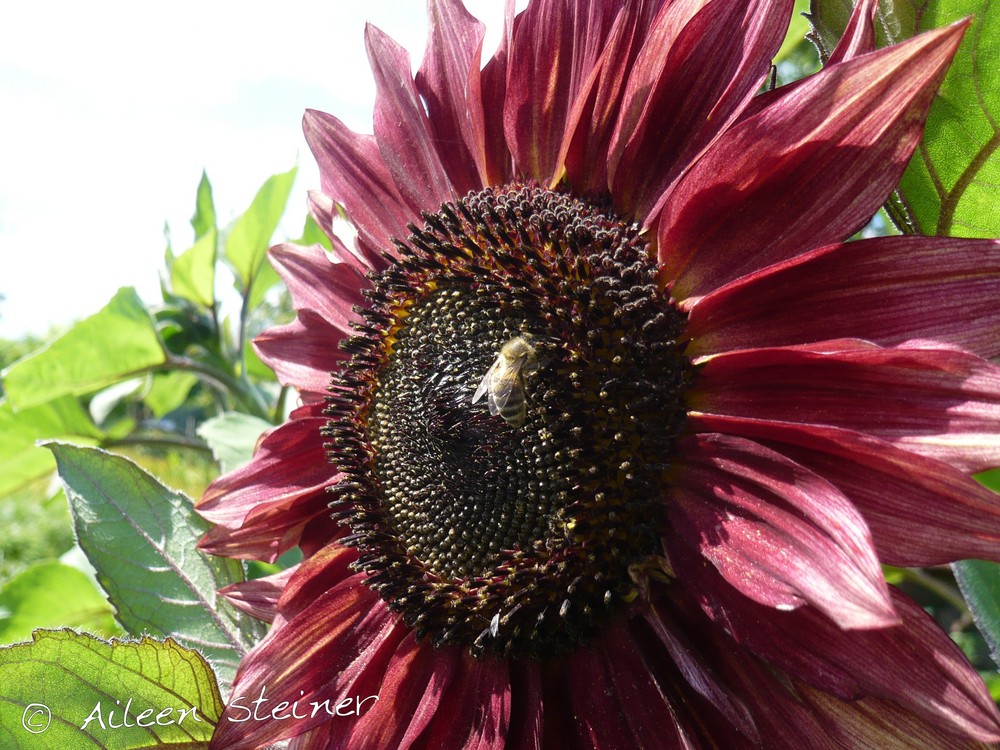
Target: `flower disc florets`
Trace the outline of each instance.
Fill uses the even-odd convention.
[[[535,187],[511,185],[477,192],[424,217],[426,224],[398,245],[387,269],[374,275],[364,322],[344,347],[353,355],[345,370],[334,377],[328,411],[329,458],[346,477],[334,487],[336,515],[348,522],[369,584],[420,634],[482,654],[542,657],[562,653],[592,636],[612,611],[635,597],[635,568],[660,554],[661,502],[671,450],[685,422],[684,392],[693,375],[680,342],[683,318],[656,284],[656,266],[641,228],[565,195]]]

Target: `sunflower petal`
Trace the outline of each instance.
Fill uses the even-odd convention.
[[[870,529],[880,560],[897,566],[928,566],[969,558],[1000,560],[1000,495],[987,490],[955,467],[899,448],[873,437],[837,428],[692,413],[690,423],[692,429],[743,436],[768,445],[837,486],[862,513]]]
[[[864,338],[888,347],[910,339],[933,339],[964,348],[986,357],[1000,356],[1000,307],[994,301],[1000,297],[1000,241],[952,238],[903,236],[878,238],[827,246],[737,279],[694,302],[689,309],[689,330],[693,339],[690,353],[695,356],[742,348],[810,343],[820,331],[824,338]]]
[[[278,601],[289,579],[295,572],[298,566],[292,566],[275,574],[251,580],[241,581],[219,589],[219,593],[225,597],[232,605],[258,619],[268,622],[272,622],[277,614]]]
[[[757,90],[769,70],[771,59],[781,43],[792,11],[792,0],[680,0],[664,5],[636,60],[626,87],[608,158],[609,181],[618,209],[649,221],[663,192],[689,162],[722,131]]]
[[[679,300],[703,295],[734,279],[817,246],[844,239],[863,225],[884,201],[899,178],[922,133],[924,119],[939,84],[969,22],[962,22],[918,36],[892,47],[827,68],[769,108],[729,129],[666,195],[658,232],[658,250],[665,276],[676,280],[672,292]]]
[[[619,624],[607,632],[593,650],[583,649],[577,651],[567,665],[566,681],[575,720],[572,725],[580,747],[629,747],[671,750],[683,745],[679,735],[681,730],[674,721],[662,722],[662,716],[674,710],[636,648],[634,638]]]
[[[508,69],[514,22],[514,0],[505,0],[505,18],[504,29],[500,45],[493,57],[486,63],[479,75],[470,75],[468,93],[470,124],[473,130],[473,142],[482,144],[483,152],[476,157],[484,185],[499,185],[508,182],[513,173],[512,157],[508,149],[504,133],[504,111],[507,87]]]
[[[252,343],[261,360],[274,371],[280,383],[314,394],[323,395],[330,382],[332,372],[340,367],[348,355],[337,346],[345,336],[345,332],[329,324],[326,319],[310,310],[302,310],[295,321],[286,325],[271,328],[258,335]]]
[[[483,145],[475,140],[476,132],[472,129],[467,94],[471,77],[479,77],[479,62],[485,26],[466,11],[460,0],[430,0],[428,7],[429,27],[427,49],[415,80],[416,88],[426,105],[428,125],[435,143],[444,144],[438,153],[455,192],[460,195],[483,186],[475,158],[483,153]]]
[[[351,310],[354,305],[365,305],[366,301],[361,292],[370,285],[362,273],[353,265],[343,262],[331,262],[321,247],[317,245],[306,247],[286,243],[270,248],[269,255],[270,261],[287,286],[296,310],[311,310],[344,333],[351,331],[349,324],[355,317]]]
[[[357,134],[349,129],[337,118],[319,111],[307,110],[303,119],[304,135],[319,165],[322,191],[334,201],[344,206],[359,233],[359,238],[371,252],[390,247],[392,237],[405,237],[407,233],[406,224],[412,220],[412,213],[406,205],[382,159],[374,136]]]
[[[699,412],[777,421],[811,423],[848,429],[874,436],[905,449],[975,472],[1000,465],[1000,368],[964,351],[936,348],[878,348],[856,346],[839,351],[803,346],[735,351],[711,357],[700,369],[699,387],[691,405]]]
[[[329,589],[286,625],[273,628],[265,639],[247,655],[238,671],[231,698],[220,720],[210,746],[213,750],[234,747],[261,747],[332,721],[332,714],[345,694],[366,703],[357,710],[362,714],[381,701],[381,695],[374,701],[369,697],[376,694],[358,695],[343,689],[344,675],[352,665],[360,661],[370,664],[375,643],[384,653],[386,645],[394,642],[390,635],[394,628],[389,611],[367,587],[360,585],[361,573]],[[265,698],[264,716],[280,702],[297,703],[302,719],[291,719],[293,709],[288,709],[285,720],[253,720],[254,702],[259,697]],[[342,732],[358,721],[355,716],[342,715],[335,717]],[[312,711],[314,701],[322,707]]]
[[[454,748],[462,750],[502,750],[505,746],[510,710],[511,690],[508,662],[493,660],[476,660],[466,655],[460,662],[459,672],[450,685],[422,740],[427,747]],[[476,700],[469,700],[469,696],[476,696]]]
[[[832,484],[772,450],[740,438],[702,434],[686,439],[680,448],[685,458],[667,509],[673,528],[711,562],[731,585],[750,598],[767,606],[790,610],[809,602],[845,628],[880,628],[897,622],[864,519]]]
[[[365,42],[376,85],[376,100],[374,116],[374,132],[383,161],[402,197],[413,213],[435,208],[456,196],[437,148],[428,118],[412,77],[409,55],[402,47],[376,27],[369,24],[366,28]]]
[[[789,612],[779,612],[738,597],[719,582],[712,583],[712,571],[695,567],[684,569],[698,580],[705,594],[703,605],[708,616],[724,624],[735,640],[795,678],[848,701],[863,697],[889,701],[931,724],[981,740],[1000,739],[1000,714],[981,681],[958,647],[919,606],[900,592],[892,590],[892,603],[902,622],[896,627],[859,631],[844,631],[812,607]]]
[[[454,648],[436,651],[426,639],[418,643],[412,631],[402,641],[394,654],[379,690],[379,702],[355,723],[344,746],[345,750],[365,750],[369,748],[409,748],[425,727],[429,724],[458,668],[461,652]]]
[[[607,155],[625,90],[624,84],[656,15],[662,5],[662,0],[638,0],[625,3],[615,20],[599,64],[594,67],[589,78],[576,98],[569,116],[557,164],[564,164],[565,178],[576,195],[599,195],[606,191],[608,182],[608,164]]]
[[[558,175],[561,165],[557,164],[561,145],[567,129],[567,117],[573,104],[598,61],[620,2],[577,2],[573,0],[536,0],[520,15],[513,33],[504,116],[505,131],[508,145],[522,174],[545,185]]]
[[[323,417],[304,417],[293,420],[271,431],[260,443],[251,461],[245,466],[215,480],[206,490],[196,507],[199,514],[217,525],[199,544],[200,548],[213,554],[273,560],[282,552],[294,545],[303,525],[317,514],[325,511],[329,500],[324,489],[334,481],[334,473],[326,461],[320,429],[328,421]]]

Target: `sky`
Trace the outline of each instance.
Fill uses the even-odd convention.
[[[135,286],[147,304],[159,300],[159,272],[163,265],[165,221],[169,224],[174,251],[184,251],[193,240],[189,222],[202,169],[211,179],[220,226],[242,213],[268,175],[299,166],[298,180],[289,203],[287,233],[295,235],[304,219],[306,190],[319,187],[318,173],[301,132],[301,116],[306,107],[332,112],[357,131],[370,132],[375,93],[362,40],[367,19],[409,49],[414,70],[419,66],[425,44],[426,12],[423,0],[287,0],[281,4],[251,0],[179,0],[169,3],[51,1],[7,4],[0,30],[0,296],[0,339],[42,334],[98,311],[121,286]],[[488,25],[483,59],[495,49],[502,25],[501,0],[465,0],[470,11]]]

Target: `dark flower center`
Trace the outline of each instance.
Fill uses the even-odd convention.
[[[352,355],[348,366],[333,379],[328,410],[329,456],[345,478],[335,486],[335,516],[351,526],[348,542],[359,549],[356,567],[370,574],[367,581],[422,637],[471,649],[471,653],[542,658],[567,651],[591,637],[614,611],[635,599],[642,569],[658,567],[666,469],[686,415],[683,397],[693,372],[682,352],[683,318],[656,283],[656,265],[640,227],[560,193],[519,184],[473,193],[433,214],[402,243],[386,270],[374,275],[364,322],[344,345]]]

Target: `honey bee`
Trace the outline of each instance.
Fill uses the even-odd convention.
[[[526,376],[538,370],[538,359],[534,348],[527,337],[517,336],[503,344],[498,356],[479,384],[472,399],[474,405],[486,394],[490,415],[500,416],[513,427],[520,427],[524,422],[526,414]]]

